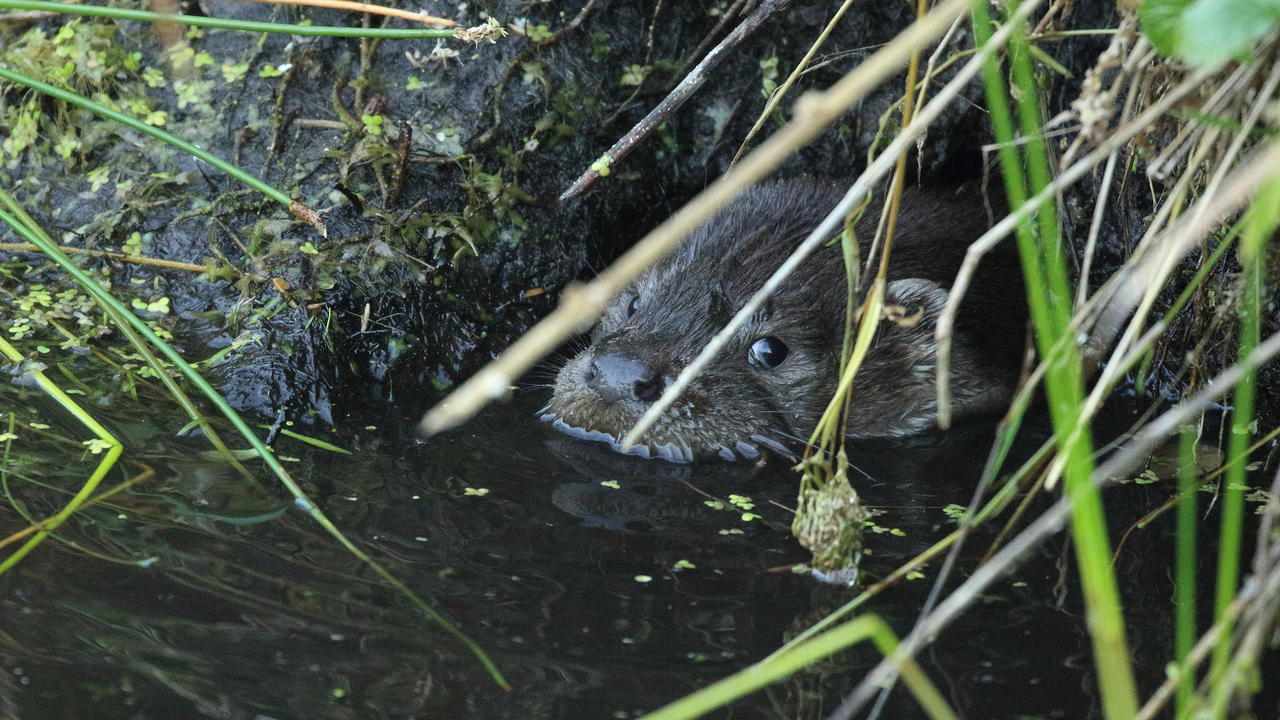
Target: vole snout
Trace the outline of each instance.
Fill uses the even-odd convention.
[[[613,352],[596,356],[584,372],[585,384],[597,393],[607,403],[630,402],[647,405],[657,400],[667,385],[661,373],[643,361]]]

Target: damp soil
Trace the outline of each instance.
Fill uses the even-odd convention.
[[[278,434],[273,446],[315,501],[353,540],[484,647],[515,688],[503,693],[468,652],[376,579],[275,488],[250,482],[207,456],[202,441],[156,433],[139,404],[120,398],[99,416],[131,449],[129,467],[112,474],[110,483],[150,466],[156,475],[79,514],[1,580],[0,715],[16,718],[531,718],[568,720],[636,717],[760,659],[861,590],[824,584],[792,568],[807,558],[787,532],[797,483],[782,461],[681,465],[620,456],[599,445],[564,437],[536,419],[546,391],[528,388],[461,430],[423,444],[411,438],[409,417],[355,435],[323,437],[352,454],[322,450]],[[963,718],[1099,718],[1074,562],[1059,535],[1018,572],[997,584],[921,657],[925,669]],[[968,502],[992,428],[978,426],[909,444],[858,445],[853,452],[862,500],[877,511],[866,532],[862,582],[876,581],[955,527],[946,506]],[[1137,672],[1147,691],[1162,679],[1170,641],[1172,520],[1166,517],[1129,538],[1117,559]],[[870,646],[858,646],[711,716],[723,718],[821,718],[879,658]],[[930,565],[919,578],[901,582],[865,606],[903,634],[915,620],[937,571]],[[1169,494],[1167,485],[1126,485],[1107,493],[1119,529]],[[8,491],[36,516],[53,512],[57,497],[10,479]],[[90,458],[40,476],[72,485],[93,462]],[[882,717],[920,717],[916,705],[899,690]],[[992,542],[992,530],[972,539],[961,567],[970,567]],[[31,390],[17,403],[18,413],[53,414]]]

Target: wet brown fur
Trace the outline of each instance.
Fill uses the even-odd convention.
[[[648,404],[633,399],[608,404],[586,384],[584,374],[596,356],[618,353],[650,365],[670,381],[764,282],[839,200],[844,189],[832,183],[796,179],[750,189],[689,238],[677,251],[641,277],[608,308],[587,347],[560,370],[547,417],[571,432],[591,431],[594,439],[615,440],[627,431]],[[845,272],[838,246],[817,250],[734,338],[645,437],[645,453],[681,460],[707,455],[752,457],[760,446],[791,445],[807,437],[835,389],[846,302]],[[901,437],[925,431],[936,424],[934,325],[968,245],[989,227],[988,203],[975,186],[949,190],[908,190],[902,198],[885,302],[922,315],[914,328],[885,319],[856,379],[847,432],[850,437]],[[1007,399],[1016,378],[1026,318],[1016,256],[1003,250],[983,262],[958,316],[952,355],[953,402],[957,417],[994,409]],[[767,335],[781,339],[790,348],[786,360],[775,369],[759,369],[746,362],[751,343]],[[881,211],[873,202],[856,228],[864,257]],[[638,298],[634,315],[627,317],[633,299]]]

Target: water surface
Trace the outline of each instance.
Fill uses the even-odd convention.
[[[858,593],[791,571],[807,557],[787,532],[797,483],[784,462],[680,465],[630,458],[560,435],[535,419],[544,396],[528,391],[451,434],[420,445],[409,436],[410,418],[390,418],[380,428],[345,437],[305,428],[353,451],[345,456],[280,437],[274,446],[320,507],[351,537],[487,650],[515,688],[501,692],[473,657],[345,552],[267,479],[262,488],[209,458],[202,440],[170,438],[126,400],[104,408],[101,417],[155,476],[80,515],[0,581],[0,714],[17,718],[626,718],[638,716],[756,661]],[[1074,567],[1061,536],[1042,548],[1027,567],[998,584],[920,660],[963,718],[1086,718],[1099,716]],[[968,501],[984,459],[991,428],[976,427],[938,440],[853,448],[862,500],[881,511],[867,535],[863,576],[879,579],[955,527],[944,507]],[[1119,558],[1134,654],[1146,691],[1162,679],[1171,628],[1170,525],[1163,521],[1131,538]],[[860,646],[734,705],[723,718],[822,718],[879,657],[873,648]],[[937,570],[930,566],[921,578],[901,583],[867,605],[902,634],[914,620]],[[36,515],[48,515],[62,499],[18,481],[19,471],[8,481],[16,500]],[[1125,487],[1107,499],[1138,511],[1167,497],[1166,487]],[[888,719],[921,716],[911,698],[897,691],[883,712]],[[77,462],[43,480],[74,488],[88,473]],[[995,530],[974,537],[961,567],[971,567],[990,545]],[[55,412],[28,394],[18,414]],[[729,502],[730,496],[750,497],[752,520]],[[8,532],[24,525],[11,509],[2,516]]]

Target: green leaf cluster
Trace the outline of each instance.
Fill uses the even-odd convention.
[[[161,73],[153,68],[143,68],[141,53],[128,51],[117,41],[115,23],[72,18],[52,32],[38,27],[28,30],[10,42],[0,34],[0,65],[142,119],[154,125],[164,125],[167,119],[165,112],[157,110],[142,83],[130,82],[145,73]],[[40,157],[55,157],[73,167],[103,138],[116,132],[117,128],[99,122],[85,112],[60,104],[49,104],[39,95],[0,85],[0,128],[12,128],[11,132],[0,134],[0,163],[11,163],[33,150],[28,159],[38,163]]]

